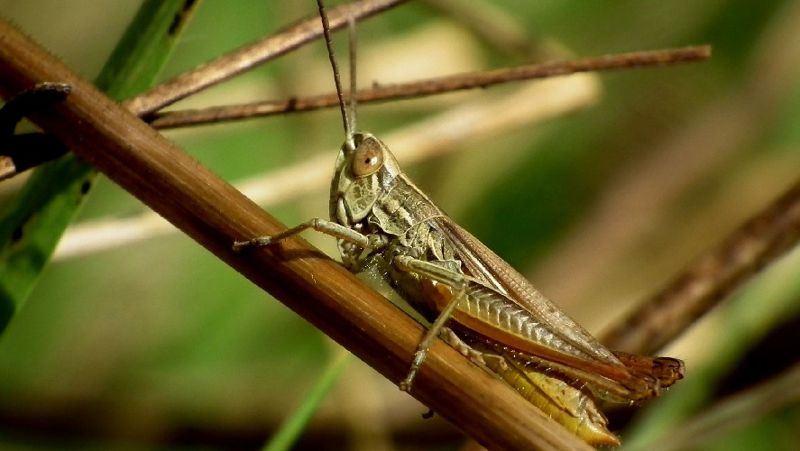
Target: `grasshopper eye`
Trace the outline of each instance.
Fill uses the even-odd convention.
[[[352,172],[357,177],[364,177],[372,174],[379,170],[383,164],[383,153],[379,146],[372,141],[365,141],[357,148],[353,157],[352,166]]]

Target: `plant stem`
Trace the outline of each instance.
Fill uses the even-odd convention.
[[[660,349],[678,336],[757,272],[795,246],[800,238],[800,181],[798,181],[773,203],[747,221],[715,247],[708,250],[679,274],[665,287],[643,303],[604,335],[602,342],[609,347],[627,352],[650,354]]]
[[[712,55],[710,46],[691,47],[615,54],[574,60],[521,66],[487,71],[466,73],[396,84],[375,86],[371,88],[357,91],[356,100],[360,103],[371,103],[441,94],[462,90],[482,88],[509,82],[554,77],[582,72],[615,70],[640,67],[657,66],[706,60]],[[339,105],[336,92],[323,95],[213,107],[203,109],[175,111],[155,114],[151,123],[154,128],[164,129],[228,121],[293,112],[310,111]]]

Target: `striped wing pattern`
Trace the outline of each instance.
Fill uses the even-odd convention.
[[[625,368],[616,356],[604,347],[582,327],[562,312],[549,300],[540,293],[520,274],[504,262],[497,255],[457,224],[438,218],[434,220],[457,251],[457,257],[464,263],[464,272],[473,279],[506,295],[490,299],[477,300],[471,308],[485,318],[493,326],[503,329],[509,327],[522,336],[564,353],[597,360]]]

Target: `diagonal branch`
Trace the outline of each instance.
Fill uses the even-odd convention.
[[[484,88],[498,84],[524,80],[538,79],[591,71],[603,71],[701,61],[710,58],[711,46],[681,48],[623,53],[566,61],[526,65],[480,72],[465,73],[404,83],[378,86],[358,91],[355,97],[359,103],[368,103],[419,97],[477,88]],[[157,114],[151,124],[155,128],[164,129],[288,113],[306,111],[338,106],[338,99],[335,93],[273,101],[266,101],[193,110],[174,111]]]
[[[602,342],[611,348],[629,352],[649,354],[660,349],[680,334],[758,271],[794,247],[800,239],[800,180],[771,205],[748,220],[717,246],[709,250],[676,277],[664,288],[604,335]]]
[[[0,20],[0,94],[7,96],[45,81],[58,80],[74,87],[67,101],[33,116],[32,121],[56,136],[78,155],[92,164],[235,269],[266,290],[392,381],[398,381],[404,376],[423,332],[422,327],[337,264],[299,238],[285,240],[279,248],[240,254],[231,251],[231,244],[235,239],[275,233],[284,227],[235,189],[217,177],[124,108],[110,100],[6,22]],[[491,449],[589,449],[586,445],[547,417],[503,383],[470,363],[447,345],[437,342],[417,380],[413,395]]]

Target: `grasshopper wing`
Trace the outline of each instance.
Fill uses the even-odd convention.
[[[659,386],[665,386],[664,381],[681,379],[682,365],[676,359],[655,359],[640,357],[642,364],[635,367],[628,366],[532,286],[525,278],[469,233],[453,222],[442,218],[435,218],[438,227],[450,242],[463,266],[463,270],[470,280],[467,290],[467,301],[460,305],[452,318],[458,323],[490,340],[497,342],[540,360],[554,363],[555,368],[592,384],[611,388],[610,392],[632,400],[641,400],[657,395]],[[668,366],[678,373],[672,376],[652,375],[643,370],[645,361],[667,361],[678,363]]]

